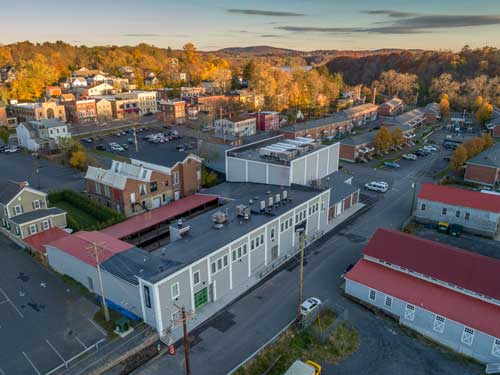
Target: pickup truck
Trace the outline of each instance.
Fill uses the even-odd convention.
[[[284,375],[320,375],[322,370],[321,366],[314,362],[309,360],[305,362],[299,361],[301,360],[296,360],[292,365],[286,372]]]

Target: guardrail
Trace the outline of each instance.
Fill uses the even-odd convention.
[[[85,354],[94,349],[98,350],[100,344],[106,341],[108,341],[107,340],[103,338],[81,352],[74,356],[68,360],[66,360],[60,365],[46,373],[44,374],[46,375],[50,375],[54,373],[63,368],[68,368],[68,365]]]

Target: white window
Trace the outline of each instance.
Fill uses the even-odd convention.
[[[30,234],[34,234],[37,233],[37,228],[36,224],[31,224],[29,227],[29,232]]]
[[[275,229],[273,228],[271,228],[270,233],[270,237],[271,241],[274,241],[275,237]]]
[[[245,244],[242,246],[243,254],[244,255],[248,254],[247,253],[247,244]]]
[[[390,307],[392,307],[392,297],[388,296],[385,296],[385,303],[384,301],[385,306]]]
[[[42,223],[43,230],[45,230],[49,229],[50,225],[50,224],[49,220],[44,220]]]
[[[500,339],[495,338],[493,343],[492,350],[492,355],[499,357],[500,357]]]
[[[193,282],[194,286],[198,285],[200,282],[200,272],[199,270],[193,273]]]
[[[404,315],[407,320],[413,321],[415,317],[415,306],[411,305],[412,304],[407,304],[405,309],[405,313]]]
[[[101,188],[100,184],[96,182],[95,185],[96,194],[101,195]]]
[[[376,298],[376,292],[375,290],[371,290],[370,288],[369,293],[369,297],[371,300],[375,300]]]
[[[252,251],[255,247],[255,241],[253,238],[250,243],[250,248]]]
[[[471,346],[473,342],[474,336],[474,330],[468,327],[464,327],[464,329],[462,335],[461,342],[469,346]]]
[[[17,215],[22,214],[22,206],[20,205],[18,205],[14,207],[14,214]]]
[[[40,201],[41,200],[35,200],[34,199],[33,204],[34,209],[40,209],[41,206]]]
[[[179,172],[174,172],[173,175],[173,184],[175,185],[179,184]]]
[[[262,246],[264,243],[264,234],[261,234],[260,237],[260,242]]]
[[[236,250],[233,250],[232,253],[232,261],[235,262],[237,257],[237,255]]]
[[[177,282],[171,285],[171,291],[172,299],[178,298],[180,294],[179,286],[179,282]]]
[[[215,274],[216,272],[216,262],[212,262],[211,265],[211,270],[212,274]]]
[[[105,196],[109,198],[110,196],[110,191],[109,186],[105,185],[104,186],[104,190]]]
[[[281,222],[280,227],[280,231],[283,232],[284,232],[284,222]]]
[[[443,333],[445,326],[445,318],[439,315],[436,315],[435,318],[433,325],[433,330],[440,333]]]

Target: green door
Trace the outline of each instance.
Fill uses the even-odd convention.
[[[205,288],[199,291],[200,292],[195,293],[194,297],[195,303],[195,309],[197,309],[201,307],[207,303],[208,301],[208,288]]]

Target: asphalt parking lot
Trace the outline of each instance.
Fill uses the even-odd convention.
[[[495,258],[500,259],[500,241],[495,240],[466,233],[462,233],[461,237],[454,237],[450,235],[438,232],[434,229],[428,228],[424,226],[420,226],[414,234],[420,237],[439,242],[469,251],[482,255]]]
[[[0,234],[0,316],[0,375],[48,375],[59,366],[64,366],[64,362],[84,352],[97,343],[102,344],[106,341],[104,332],[90,320],[99,307],[81,295],[78,291],[64,283],[60,276],[46,269],[21,249],[9,241],[4,235]]]
[[[136,151],[134,143],[129,143],[127,139],[134,139],[134,134],[127,134],[119,136],[113,135],[100,136],[91,143],[81,142],[86,148],[94,148],[98,145],[102,144],[106,147],[106,151],[114,153],[118,155],[170,167],[178,161],[181,160],[191,152],[195,151],[197,146],[197,141],[195,138],[183,137],[180,139],[170,141],[163,143],[152,143],[142,138],[145,136],[158,133],[165,133],[169,131],[160,127],[155,127],[143,132],[137,133],[138,151]],[[128,146],[128,150],[120,152],[116,151],[110,151],[109,143],[115,142],[121,145],[124,144]],[[188,144],[192,148],[184,151],[178,151],[177,146]],[[100,160],[105,161],[104,158],[99,157]],[[110,159],[106,161],[110,164]]]
[[[27,181],[35,188],[45,191],[68,188],[79,191],[83,190],[84,183],[81,173],[73,169],[54,162],[43,159],[35,159],[30,153],[24,152],[20,152],[12,154],[0,153],[0,164],[1,178],[4,180],[23,181]]]

